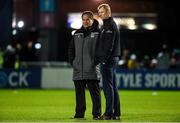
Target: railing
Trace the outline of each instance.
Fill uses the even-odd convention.
[[[21,62],[21,68],[30,68],[34,67],[32,68],[37,67],[46,67],[57,68],[61,67],[59,68],[65,68],[63,67],[68,68],[72,66],[67,62],[53,62],[45,61],[47,62],[44,61],[42,62]]]

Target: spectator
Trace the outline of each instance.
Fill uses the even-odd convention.
[[[131,58],[128,60],[128,69],[132,70],[133,69],[137,69],[138,68],[138,64],[137,59],[135,54],[133,54],[129,57]]]
[[[3,68],[4,60],[4,54],[1,47],[0,48],[0,69]]]
[[[150,62],[151,64],[150,57],[147,55],[145,55],[142,61],[141,67],[145,69],[149,69],[150,67]]]
[[[157,60],[157,69],[168,69],[170,65],[170,57],[168,51],[167,46],[168,45],[164,44],[163,43],[161,52],[158,53]]]
[[[9,43],[9,46],[8,44],[4,53],[4,68],[14,68],[15,62],[15,48],[11,45]]]

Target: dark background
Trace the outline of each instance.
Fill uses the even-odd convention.
[[[155,56],[161,49],[162,44],[166,43],[170,51],[176,48],[180,48],[179,27],[179,18],[180,14],[178,13],[179,9],[178,3],[170,0],[166,1],[162,0],[55,0],[55,10],[49,13],[54,14],[54,19],[52,27],[42,27],[40,24],[40,14],[45,12],[40,11],[39,2],[41,0],[0,0],[0,43],[1,47],[6,48],[7,44],[11,44],[15,45],[19,41],[23,46],[30,40],[34,42],[39,42],[42,44],[42,48],[36,54],[38,57],[38,61],[67,61],[67,51],[69,42],[71,38],[71,29],[67,25],[67,14],[70,12],[81,12],[87,10],[91,10],[96,13],[97,11],[97,6],[102,3],[107,3],[111,5],[113,13],[157,13],[157,30],[150,31],[142,30],[137,30],[133,31],[127,30],[121,30],[121,36],[122,50],[127,48],[132,52],[136,53],[140,58],[147,54],[151,56]],[[17,20],[24,20],[25,26],[22,30],[18,30],[18,34],[15,36],[11,36],[12,28],[12,18],[14,14]]]

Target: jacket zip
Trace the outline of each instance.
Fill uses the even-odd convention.
[[[84,44],[84,40],[83,38],[82,49],[82,79],[84,79],[83,76],[83,54]]]

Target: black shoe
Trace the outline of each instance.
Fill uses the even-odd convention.
[[[100,118],[100,120],[111,120],[113,118],[110,116],[102,115]]]
[[[84,116],[81,116],[75,115],[74,118],[84,118]]]
[[[113,116],[112,119],[115,120],[120,120],[120,116]]]
[[[100,116],[93,116],[93,119],[96,120],[100,120]]]

